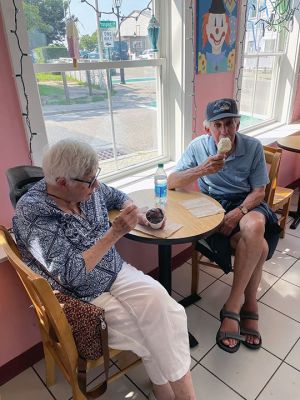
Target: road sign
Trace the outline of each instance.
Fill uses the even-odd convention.
[[[102,35],[103,43],[104,47],[109,48],[113,47],[114,46],[114,42],[113,37],[114,36],[113,31],[109,30],[104,30],[102,31]]]
[[[110,20],[101,20],[100,19],[99,24],[100,29],[116,29],[116,21]]]

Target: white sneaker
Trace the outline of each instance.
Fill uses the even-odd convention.
[[[151,391],[148,398],[150,400],[156,400],[156,398],[153,392],[154,391]]]

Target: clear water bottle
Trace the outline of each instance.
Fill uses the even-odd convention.
[[[164,169],[164,164],[160,163],[162,164],[158,164],[158,167],[154,176],[155,194],[155,202],[157,206],[159,206],[164,207],[166,203],[167,199],[167,175]]]

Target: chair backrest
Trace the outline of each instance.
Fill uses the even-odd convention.
[[[23,194],[25,194],[31,186],[32,186],[38,181],[44,177],[43,171],[41,167],[26,165],[18,166],[10,168],[6,171],[6,174],[10,190],[9,197],[14,208],[17,202]]]
[[[43,344],[48,343],[48,350],[60,366],[62,370],[66,372],[66,379],[71,379],[66,371],[76,371],[76,367],[78,362],[78,354],[76,346],[70,326],[60,305],[47,280],[35,273],[29,268],[25,264],[21,259],[19,252],[14,241],[6,228],[0,225],[0,244],[3,248],[6,254],[8,259],[20,278],[34,306],[39,323]]]
[[[266,188],[265,195],[265,200],[270,207],[272,207],[274,199],[276,187],[277,187],[277,181],[282,152],[282,149],[269,146],[263,146],[264,150],[265,159],[267,164],[269,167],[269,181],[270,181]]]

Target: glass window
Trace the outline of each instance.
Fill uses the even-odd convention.
[[[246,26],[243,60],[243,72],[241,86],[240,111],[242,116],[241,121],[241,129],[274,120],[279,118],[275,113],[274,103],[281,74],[280,66],[282,57],[285,55],[286,45],[288,34],[287,30],[270,30],[264,21],[271,17],[274,4],[268,0],[250,0],[248,3],[248,12]]]
[[[158,53],[153,51],[147,29],[152,13],[153,3],[148,0],[124,1],[118,2],[105,0],[101,2],[101,9],[97,11],[98,2],[87,2],[52,0],[24,0],[24,12],[27,23],[27,30],[31,57],[34,65],[35,76],[40,98],[48,143],[52,144],[61,139],[68,137],[73,137],[89,142],[97,151],[101,161],[102,175],[108,175],[147,163],[151,164],[168,156],[161,117],[164,104],[161,91],[164,60],[158,57]]]

